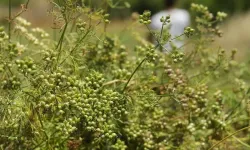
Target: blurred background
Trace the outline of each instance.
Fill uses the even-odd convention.
[[[219,11],[223,11],[229,14],[228,19],[222,25],[222,30],[224,33],[224,37],[217,39],[214,45],[220,45],[227,50],[231,50],[235,48],[240,51],[239,56],[240,60],[250,57],[250,0],[178,0],[178,8],[183,8],[189,10],[190,4],[193,3],[203,4],[209,7],[212,13]],[[145,10],[150,10],[153,14],[163,9],[164,9],[163,0],[125,0],[129,3],[124,3],[126,7],[118,9],[109,9],[111,15],[112,21],[109,28],[109,32],[118,32],[123,30],[129,23],[129,19],[132,13],[135,12],[141,13]],[[51,27],[52,23],[52,19],[48,14],[48,0],[30,0],[29,9],[22,16],[32,22],[33,26],[44,27]],[[7,23],[6,17],[8,16],[8,4],[9,0],[0,0],[0,21],[2,25]],[[26,2],[26,0],[12,0],[12,4],[13,8],[12,10],[13,14],[17,13],[20,9],[20,5]],[[91,2],[91,6],[97,6],[101,4],[101,0],[89,0],[86,2]],[[141,32],[144,32],[143,28]],[[129,40],[129,37],[125,38]],[[117,1],[119,0],[112,0]]]

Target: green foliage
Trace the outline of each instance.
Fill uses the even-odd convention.
[[[247,64],[239,64],[234,59],[236,53],[235,49],[228,57],[223,49],[219,47],[217,53],[213,53],[213,49],[209,47],[216,36],[221,36],[221,32],[218,27],[219,23],[226,17],[226,13],[218,12],[217,16],[212,16],[207,7],[201,5],[193,4],[191,9],[196,13],[196,25],[194,29],[187,27],[182,35],[174,37],[168,34],[150,32],[157,42],[157,46],[148,42],[138,35],[133,38],[137,41],[137,45],[132,45],[133,49],[128,48],[119,40],[118,36],[105,32],[110,22],[106,8],[91,9],[87,6],[79,7],[77,1],[71,0],[58,0],[53,2],[52,14],[60,24],[61,31],[60,37],[53,40],[47,32],[39,28],[32,28],[30,23],[19,17],[13,20],[15,24],[12,31],[7,34],[2,27],[0,31],[0,149],[52,149],[68,149],[72,150],[81,149],[166,149],[208,149],[218,142],[215,146],[226,149],[221,143],[229,132],[237,133],[248,128],[249,111],[247,104],[249,97],[249,87],[246,82],[249,72]],[[167,54],[159,51],[166,48],[162,45],[182,36],[186,36],[191,44],[191,52],[183,51],[179,48],[174,46]],[[143,27],[150,23],[150,12],[146,10],[133,25]],[[240,143],[229,144],[232,149],[241,147],[242,142],[246,147],[249,137],[245,139],[238,139]],[[161,19],[164,31],[166,26],[170,21],[170,16],[166,16]],[[104,31],[101,35],[99,30]],[[10,35],[15,38],[9,39]],[[241,135],[246,136],[246,132]]]

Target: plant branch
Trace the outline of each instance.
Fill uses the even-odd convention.
[[[79,47],[82,42],[87,36],[90,32],[90,28],[78,42],[77,40],[77,43],[73,49],[71,50],[69,54],[60,64],[61,65],[65,62],[68,57],[69,56]]]
[[[9,0],[9,16],[8,20],[9,18],[8,24],[9,28],[8,29],[9,39],[9,43],[11,40],[11,17],[12,13],[11,15],[12,9],[12,5],[11,7],[12,3],[12,0]]]
[[[10,18],[9,22],[10,21],[13,21],[14,20],[18,17],[23,13],[28,10],[28,7],[30,0],[26,0],[28,1],[24,4],[21,4],[21,9],[14,17]]]
[[[165,45],[162,45],[160,41],[162,39],[158,39],[155,35],[150,29],[147,24],[146,26],[149,31],[151,35],[152,33],[152,35],[155,39],[157,43],[157,48],[159,46],[163,48],[166,52],[169,52],[169,50],[168,50],[163,46]],[[162,27],[162,29],[163,29],[163,28]],[[161,32],[162,32],[162,31],[161,30]]]
[[[217,143],[207,150],[212,150],[213,149],[222,143],[229,138],[242,131],[250,128],[250,126],[248,126],[246,127],[236,131],[233,133],[227,136]]]
[[[148,59],[146,58],[144,58],[136,68],[131,75],[124,87],[122,91],[122,93],[124,93],[129,83],[135,74],[139,69],[143,63]]]
[[[59,60],[61,55],[61,51],[64,37],[66,32],[66,30],[68,26],[68,23],[67,20],[63,30],[62,34],[58,43],[56,47],[56,49],[59,49],[59,53],[57,57],[57,63]]]

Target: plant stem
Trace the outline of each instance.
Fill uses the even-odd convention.
[[[59,51],[57,58],[57,64],[60,58],[61,52],[63,41],[66,31],[66,30],[68,26],[68,23],[67,20],[63,30],[62,34],[58,43],[56,47],[57,50],[59,48],[58,52]]]
[[[148,59],[146,58],[144,58],[136,68],[133,72],[129,79],[124,87],[122,91],[122,93],[124,93],[129,83],[134,75],[145,61]]]
[[[130,81],[134,75],[138,70],[141,66],[148,58],[146,58],[148,57],[144,58],[136,68],[132,74],[124,87],[124,90],[123,88],[122,93],[124,93]],[[157,47],[160,46],[159,42],[155,47],[154,49],[155,49],[159,48]]]
[[[222,143],[227,139],[242,131],[250,128],[250,126],[248,126],[246,127],[236,131],[233,133],[227,136],[217,143],[207,150],[211,150]]]
[[[162,39],[158,39],[155,35],[150,29],[148,25],[146,25],[147,28],[150,33],[155,39],[157,43],[157,47],[156,48],[159,46],[165,50],[166,52],[170,52],[164,47],[165,46],[160,43],[160,41]],[[163,29],[163,28],[162,27],[162,29]]]
[[[163,23],[161,28],[160,39],[162,39],[163,32],[164,28],[164,23]]]
[[[26,4],[20,6],[22,7],[20,11],[16,14],[13,16],[12,15],[10,20],[11,22],[21,15],[23,13],[26,11],[27,11],[30,0],[27,0]]]
[[[250,148],[250,145],[246,143],[234,136],[232,136],[235,140],[244,146],[248,148]]]
[[[71,50],[69,54],[59,65],[61,65],[65,62],[68,57],[69,56],[79,47],[82,42],[87,36],[90,32],[90,28],[78,42],[77,40],[77,43],[73,49]]]
[[[9,43],[11,40],[11,17],[12,13],[11,15],[12,9],[11,4],[12,6],[12,0],[9,0],[9,16],[8,21],[9,19],[8,23],[9,29],[8,28],[9,39]]]
[[[180,34],[182,35],[179,35],[169,40],[172,41],[184,35],[185,34]]]
[[[59,47],[59,51],[61,49],[62,45],[62,44],[64,37],[68,24],[67,22],[66,22],[61,36],[57,45],[56,48],[57,50]]]

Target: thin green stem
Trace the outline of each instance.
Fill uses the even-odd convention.
[[[69,56],[79,47],[82,42],[87,36],[90,32],[90,28],[78,42],[77,40],[77,43],[73,49],[71,50],[69,54],[60,64],[61,65],[65,62],[68,57]]]
[[[58,43],[56,47],[57,50],[59,48],[60,51],[60,47],[61,48],[64,37],[64,35],[65,35],[68,24],[66,21],[64,28],[63,27],[63,31],[60,38]]]
[[[147,28],[150,33],[151,35],[152,33],[152,35],[155,39],[157,43],[157,48],[159,46],[165,50],[167,52],[169,52],[161,43],[160,41],[150,29],[148,25],[146,25]]]
[[[106,0],[104,4],[104,7],[105,13],[108,12],[108,7],[109,5],[107,0]],[[107,24],[108,23],[104,22],[104,34],[106,37],[107,28]]]
[[[212,150],[213,149],[222,143],[229,138],[242,131],[250,128],[250,126],[248,126],[246,127],[236,131],[233,133],[227,136],[217,143],[207,150]]]
[[[169,40],[172,41],[186,34],[182,34],[180,35],[179,35]]]
[[[250,92],[250,87],[248,90],[244,95],[242,99],[235,107],[230,110],[231,111],[226,114],[228,114],[226,118],[224,119],[227,120],[235,113],[236,109],[240,107],[243,102]]]
[[[12,0],[9,0],[9,17],[8,26],[9,26],[8,30],[9,38],[9,43],[11,40],[11,17],[12,13],[11,15],[12,11],[12,5],[11,7],[12,3]]]
[[[56,47],[56,49],[60,49],[58,50],[59,52],[57,56],[57,64],[59,60],[61,55],[62,46],[64,37],[68,26],[68,24],[67,20],[63,30],[62,34],[58,43]]]
[[[160,35],[160,39],[162,39],[163,32],[164,28],[164,23],[162,23],[161,31]]]
[[[244,142],[238,138],[234,136],[232,136],[235,140],[244,146],[248,148],[250,148],[250,145]]]
[[[150,33],[155,39],[158,44],[160,44],[160,41],[159,40],[155,35],[150,29],[148,25],[146,25],[147,28]]]
[[[135,74],[139,69],[143,63],[148,59],[146,58],[144,58],[136,68],[131,75],[124,87],[122,91],[122,93],[124,93],[129,83]]]

